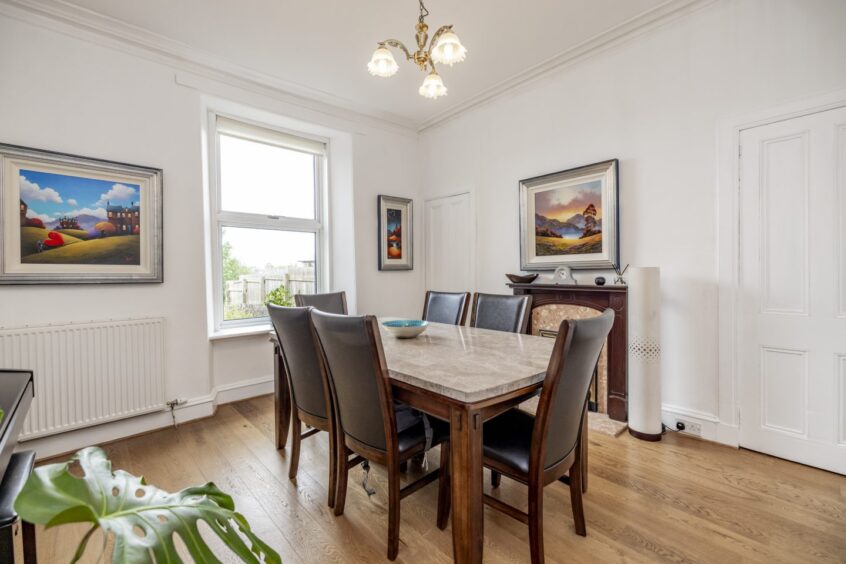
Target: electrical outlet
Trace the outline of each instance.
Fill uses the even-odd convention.
[[[697,436],[701,436],[701,425],[687,420],[676,418],[676,428],[679,432],[683,433]]]

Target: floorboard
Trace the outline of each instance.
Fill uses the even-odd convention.
[[[846,562],[846,477],[748,451],[739,450],[671,433],[658,443],[641,442],[625,434],[617,438],[596,434],[590,436],[590,489],[585,498],[588,537],[578,537],[573,530],[568,489],[560,483],[547,487],[545,494],[545,545],[547,562]],[[360,486],[361,470],[352,470],[345,515],[336,519],[326,504],[328,441],[324,432],[303,441],[297,482],[287,480],[288,453],[274,450],[272,397],[265,396],[219,407],[216,416],[104,446],[115,467],[145,476],[150,483],[172,491],[211,480],[235,499],[236,506],[262,538],[276,548],[286,563],[387,561],[387,480],[383,469],[374,465],[370,482],[378,492],[370,498]],[[451,562],[451,532],[435,528],[436,482],[402,501],[399,562]],[[485,562],[520,563],[529,561],[528,529],[510,517],[485,508]],[[38,529],[38,556],[41,563],[67,563],[87,526],[62,526],[50,530]],[[493,495],[525,509],[525,487],[505,479]],[[97,562],[103,543],[102,535],[92,538],[83,562]],[[437,466],[438,452],[429,454],[430,468]],[[232,563],[235,559],[221,552],[221,560]],[[210,534],[214,548],[226,551]],[[412,467],[409,479],[423,472]]]

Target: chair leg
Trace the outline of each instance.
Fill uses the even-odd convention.
[[[451,498],[449,462],[449,442],[441,443],[441,453],[439,473],[439,486],[437,516],[437,527],[442,530],[446,528],[450,513]]]
[[[528,514],[529,536],[531,559],[532,564],[544,564],[543,517],[543,485],[536,483],[530,483],[529,490],[529,509]]]
[[[491,485],[494,489],[495,488],[499,487],[501,482],[501,474],[495,470],[491,470]]]
[[[330,424],[329,435],[329,472],[328,495],[328,507],[334,507],[336,495],[338,476],[338,462],[336,453],[337,449],[336,439],[334,430]]]
[[[396,559],[398,553],[399,543],[400,511],[400,479],[399,464],[388,465],[389,499],[389,518],[388,545],[387,558],[392,561]]]
[[[292,445],[291,456],[289,464],[289,479],[294,480],[297,475],[301,443],[301,422],[298,416],[297,409],[294,407],[291,420],[292,429],[291,427]]]
[[[569,471],[570,479],[569,490],[570,488],[571,503],[576,533],[581,536],[586,536],[586,527],[582,499],[582,473],[580,456],[577,453],[577,457]]]
[[[336,435],[336,464],[337,478],[336,493],[334,507],[334,515],[338,516],[343,515],[344,511],[349,471],[348,462],[348,452],[343,437]]]
[[[24,564],[37,564],[36,535],[36,530],[34,525],[23,520],[22,524],[23,550]]]
[[[583,415],[581,439],[581,469],[582,493],[586,493],[588,488],[588,412],[586,408]]]

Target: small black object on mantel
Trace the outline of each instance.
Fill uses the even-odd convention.
[[[597,286],[604,286],[606,282],[606,281],[605,277],[601,276],[597,276],[594,281]]]

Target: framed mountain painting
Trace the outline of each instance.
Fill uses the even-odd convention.
[[[520,181],[519,186],[520,196],[521,268],[525,270],[553,270],[561,265],[576,268],[611,268],[619,266],[618,161],[615,159]]]
[[[162,170],[9,145],[0,145],[0,284],[118,283],[162,282]]]
[[[378,201],[379,270],[413,270],[413,243],[412,239],[413,201],[409,199],[380,195]]]

